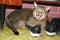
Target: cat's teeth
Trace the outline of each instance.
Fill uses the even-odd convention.
[[[51,33],[45,30],[45,33],[50,36],[55,35],[57,34],[55,32]]]
[[[37,37],[41,35],[42,34],[35,34],[30,31],[29,30],[30,35],[34,37]]]

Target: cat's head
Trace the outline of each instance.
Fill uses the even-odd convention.
[[[33,16],[38,20],[41,20],[46,18],[47,14],[50,9],[50,7],[46,7],[46,8],[38,5],[35,1],[34,4]]]

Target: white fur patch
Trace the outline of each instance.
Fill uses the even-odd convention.
[[[56,35],[56,33],[54,31],[53,33],[47,32],[45,29],[45,33],[48,35],[53,36],[51,35]]]
[[[40,34],[35,34],[33,33],[29,30],[30,35],[36,37],[40,36]]]

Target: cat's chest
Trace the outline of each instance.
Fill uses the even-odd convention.
[[[26,23],[26,24],[31,26],[34,27],[36,25],[41,25],[45,23],[45,19],[44,21],[39,21],[37,20],[33,17],[31,17]]]

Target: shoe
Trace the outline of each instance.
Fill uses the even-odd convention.
[[[34,37],[36,37],[40,36],[41,30],[41,29],[40,25],[37,25],[33,27],[28,25],[26,25],[29,30],[30,35]]]
[[[60,25],[56,27],[56,34],[60,36]]]
[[[56,35],[56,28],[55,19],[52,19],[49,23],[48,19],[46,22],[45,33],[50,36],[55,35]]]
[[[55,21],[57,26],[56,29],[56,34],[60,36],[60,18],[56,18],[58,19]]]

